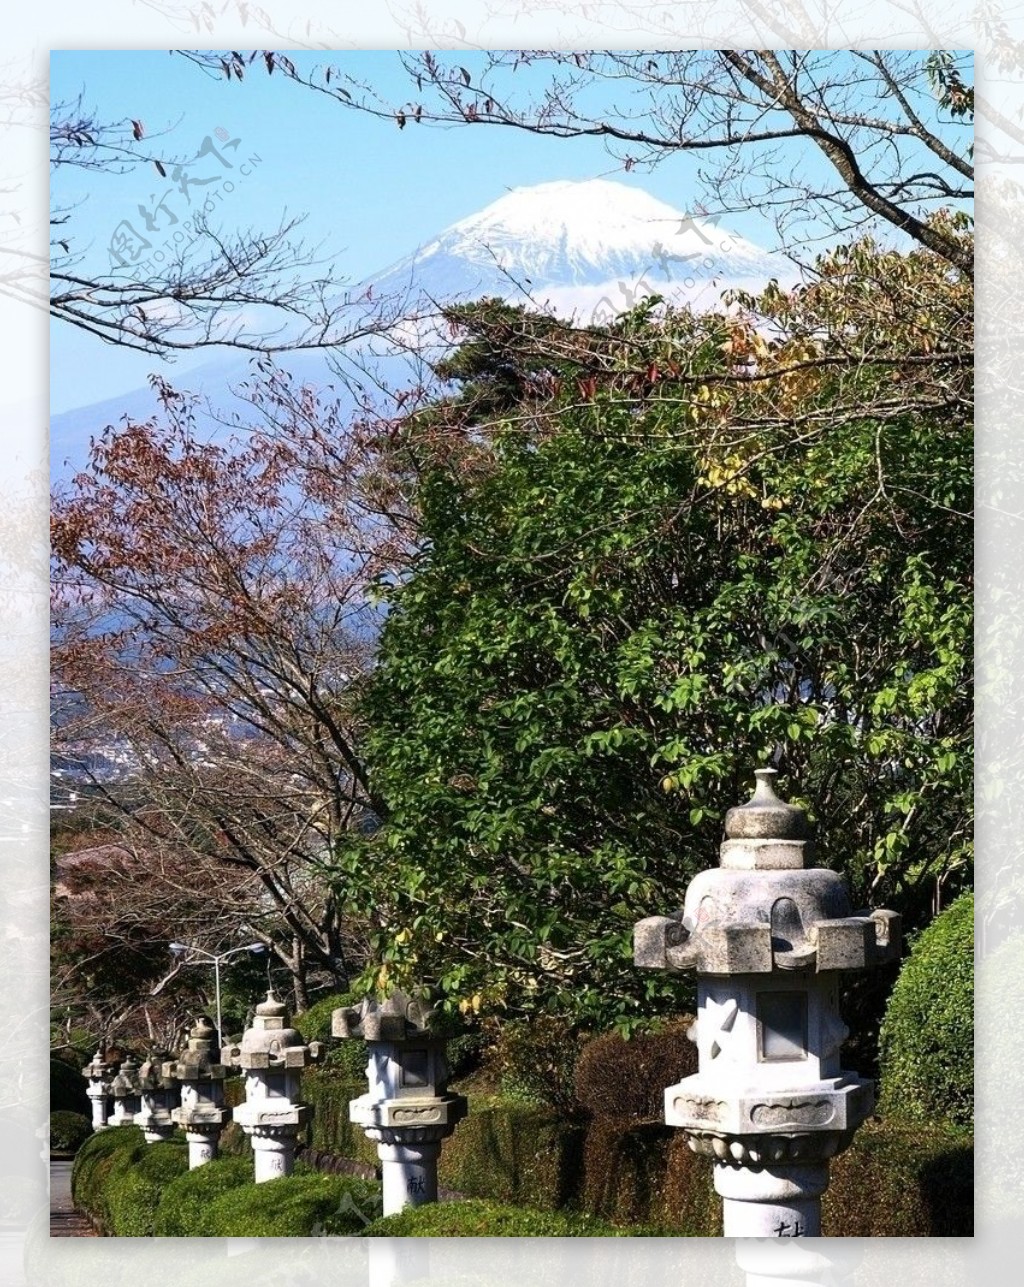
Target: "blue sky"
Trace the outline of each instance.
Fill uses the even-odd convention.
[[[415,127],[343,110],[334,102],[254,66],[243,83],[209,78],[187,60],[164,51],[54,51],[51,56],[51,100],[56,103],[82,96],[84,108],[104,120],[139,119],[164,156],[193,157],[206,138],[240,141],[226,159],[259,158],[243,181],[236,171],[234,192],[221,194],[217,215],[224,231],[275,228],[284,214],[308,216],[302,233],[355,282],[398,259],[452,222],[484,207],[511,187],[561,179],[610,178],[640,187],[677,208],[690,208],[698,193],[697,160],[680,154],[652,170],[626,173],[598,139],[560,141],[509,129]],[[110,238],[123,219],[142,231],[138,208],[143,203],[163,226],[168,218],[155,210],[163,196],[183,220],[188,203],[174,185],[149,166],[119,177],[66,170],[55,176],[53,202],[75,206],[68,228],[88,270],[107,273]],[[159,360],[102,343],[90,335],[57,322],[51,337],[51,407],[54,412],[87,404],[142,385]],[[327,61],[376,86],[384,99],[404,101],[412,89],[396,53],[387,50],[291,55],[301,67]],[[773,227],[753,211],[726,219],[729,228],[772,250]],[[211,350],[180,358],[173,369],[180,372],[210,359]],[[209,154],[191,173],[226,174]],[[473,72],[483,56],[466,52],[460,59]],[[516,75],[526,90],[536,73],[529,69]]]

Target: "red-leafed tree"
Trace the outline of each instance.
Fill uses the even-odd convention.
[[[121,882],[124,899],[160,904],[163,924],[192,907],[191,940],[211,951],[255,936],[266,943],[291,973],[297,1006],[305,1006],[311,979],[342,983],[360,959],[359,942],[349,939],[342,913],[344,891],[330,890],[321,874],[343,832],[375,826],[383,811],[364,770],[355,700],[369,661],[378,622],[370,588],[405,564],[411,530],[400,477],[379,468],[381,433],[369,424],[342,429],[339,411],[268,366],[252,393],[259,423],[222,445],[198,441],[192,401],[159,384],[164,415],[157,421],[109,430],[93,447],[90,468],[56,493],[53,503],[55,748],[68,769],[86,778],[116,825],[138,880]],[[197,914],[193,894],[200,889],[207,915]]]

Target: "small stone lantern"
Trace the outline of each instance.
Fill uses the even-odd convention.
[[[167,1072],[167,1061],[171,1052],[165,1051],[152,1052],[139,1068],[139,1083],[141,1094],[141,1106],[134,1116],[134,1125],[141,1127],[146,1143],[154,1143],[169,1139],[174,1134],[175,1124],[172,1115],[178,1101],[178,1089],[176,1081]]]
[[[86,1093],[91,1103],[93,1131],[99,1131],[107,1128],[108,1124],[107,1116],[108,1100],[111,1094],[110,1084],[116,1071],[116,1065],[107,1061],[104,1049],[102,1045],[94,1055],[91,1061],[83,1070],[83,1075],[88,1081]]]
[[[109,1124],[113,1126],[125,1126],[133,1124],[135,1116],[141,1109],[141,1087],[139,1081],[140,1066],[130,1053],[123,1061],[117,1074],[110,1083],[110,1092],[114,1102],[113,1112]]]
[[[364,1039],[368,1046],[368,1093],[350,1102],[350,1120],[362,1127],[367,1137],[375,1142],[382,1167],[384,1215],[394,1214],[406,1207],[437,1201],[437,1167],[441,1144],[468,1111],[465,1097],[447,1091],[449,1071],[445,1053],[446,1041],[437,1031],[439,1007],[396,990],[383,1004],[368,998],[358,1007],[333,1011],[332,1032],[335,1037]]]
[[[231,1110],[224,1107],[224,1086],[227,1070],[222,1063],[214,1062],[217,1033],[210,1018],[205,1015],[199,1017],[189,1035],[186,1049],[181,1052],[176,1060],[164,1065],[164,1073],[180,1082],[180,1105],[171,1112],[174,1122],[185,1130],[188,1144],[190,1169],[194,1169],[217,1157],[221,1131],[231,1116]]]
[[[299,1031],[290,1027],[287,1007],[269,991],[266,1000],[256,1007],[253,1025],[244,1034],[240,1045],[223,1048],[222,1063],[243,1069],[245,1073],[246,1102],[234,1108],[233,1116],[250,1138],[254,1154],[255,1180],[258,1184],[292,1172],[298,1133],[309,1121],[310,1107],[299,1102],[302,1069],[323,1057],[323,1043],[313,1041],[307,1047]]]
[[[719,868],[700,872],[690,884],[680,914],[650,917],[634,926],[635,961],[640,967],[697,972],[699,1072],[665,1091],[666,1122],[684,1130],[690,1149],[713,1159],[715,1188],[723,1198],[724,1237],[820,1237],[820,1199],[829,1181],[829,1159],[849,1145],[856,1129],[874,1108],[873,1084],[839,1067],[839,1050],[848,1032],[839,1015],[838,985],[841,972],[862,970],[900,956],[900,917],[888,910],[853,915],[845,882],[833,871],[808,866],[812,847],[805,812],[780,800],[773,790],[774,769],[760,769],[750,803],[728,810]]]

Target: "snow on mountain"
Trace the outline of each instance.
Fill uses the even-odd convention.
[[[553,306],[560,314],[579,316],[606,296],[619,313],[645,293],[663,293],[674,301],[714,305],[725,286],[765,284],[771,277],[790,278],[794,273],[787,259],[768,253],[711,219],[689,214],[624,183],[601,180],[558,181],[516,188],[477,213],[459,221],[409,255],[366,281],[380,295],[410,287],[433,298],[474,297],[491,294]]]
[[[544,307],[582,324],[608,322],[647,295],[660,294],[672,303],[705,309],[717,306],[725,288],[759,288],[774,276],[786,285],[796,281],[796,272],[785,257],[768,253],[714,220],[672,206],[635,187],[605,179],[549,182],[511,190],[480,211],[454,223],[406,257],[366,278],[349,295],[356,300],[369,289],[373,299],[404,295],[412,310],[423,297],[437,302],[497,296],[534,307]],[[140,420],[156,412],[156,400],[148,388],[51,417],[51,459],[53,476],[64,477],[84,464],[90,438],[127,415]],[[247,377],[248,357],[227,350],[181,379],[182,387],[202,394],[223,407],[238,406],[229,391]],[[333,382],[323,356],[316,352],[283,356],[277,360],[302,379],[322,386]],[[377,358],[387,368],[392,386],[401,380],[401,356]]]

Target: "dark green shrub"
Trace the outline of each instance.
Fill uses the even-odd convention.
[[[237,1106],[245,1101],[245,1085],[243,1076],[232,1076],[225,1079],[224,1084],[224,1102],[226,1106],[232,1108]]]
[[[114,1167],[108,1177],[104,1196],[102,1221],[116,1237],[148,1237],[153,1235],[157,1210],[164,1192],[168,1185],[188,1170],[187,1145],[183,1139],[140,1145],[137,1151],[123,1155],[127,1159],[123,1165]]]
[[[885,1014],[880,1035],[881,1092],[878,1110],[893,1119],[921,1122],[944,1120],[961,1126],[973,1122],[974,1004],[974,894],[962,895],[922,932],[904,963]]]
[[[324,1043],[328,1048],[322,1067],[335,1070],[353,1080],[365,1080],[365,1069],[367,1061],[366,1047],[364,1041],[352,1039],[335,1039],[332,1035],[332,1016],[335,1009],[357,1005],[361,998],[350,990],[324,996],[307,1010],[293,1018],[293,1025],[302,1035],[306,1041],[316,1040]]]
[[[296,1174],[261,1183],[229,1189],[211,1203],[205,1221],[208,1236],[229,1237],[297,1237],[358,1234],[372,1221],[379,1217],[381,1209],[381,1191],[379,1185],[352,1177],[317,1174]]]
[[[50,1112],[72,1112],[90,1116],[90,1102],[86,1093],[86,1081],[82,1075],[80,1066],[73,1064],[70,1058],[50,1057]]]
[[[337,1068],[324,1068],[305,1075],[302,1084],[302,1099],[312,1107],[312,1122],[309,1141],[313,1148],[324,1152],[335,1153],[374,1165],[377,1161],[376,1146],[366,1139],[362,1129],[349,1121],[349,1102],[367,1092],[367,1082],[364,1075],[355,1081]],[[350,1045],[365,1045],[352,1041]]]
[[[208,1214],[210,1206],[222,1193],[253,1183],[253,1164],[250,1158],[234,1157],[220,1157],[172,1180],[164,1190],[157,1209],[153,1232],[157,1236],[193,1237],[198,1236],[210,1236]]]
[[[485,1106],[471,1100],[470,1115],[460,1123],[442,1150],[438,1176],[443,1186],[461,1194],[553,1210],[576,1203],[581,1173],[581,1161],[586,1129],[584,1123],[563,1118],[551,1110],[537,1105],[509,1104]]]
[[[973,1237],[974,1230],[973,1141],[970,1134],[949,1125],[903,1124],[890,1121],[865,1123],[858,1132],[851,1147],[832,1161],[830,1186],[822,1198],[822,1234],[827,1237]]]
[[[481,1067],[486,1057],[490,1043],[487,1035],[480,1027],[463,1030],[450,1037],[447,1044],[447,1057],[453,1081],[457,1081],[474,1073]]]
[[[326,1044],[332,1040],[332,1015],[334,1010],[358,1004],[359,999],[349,990],[324,996],[314,1003],[309,1009],[294,1016],[292,1024],[301,1034],[306,1041],[316,1040]]]
[[[575,1070],[575,1095],[581,1105],[596,1116],[624,1117],[645,1120],[663,1120],[665,1089],[697,1071],[697,1048],[687,1035],[694,1016],[685,1016],[648,1031],[635,1033],[627,1039],[614,1030],[590,1040],[583,1047]]]
[[[564,1020],[552,1015],[540,1014],[527,1019],[521,1019],[501,1024],[488,1052],[488,1064],[497,1077],[504,1095],[529,1103],[545,1104],[568,1116],[580,1111],[574,1087],[574,1073],[583,1043],[581,1035]]]
[[[365,1230],[366,1237],[595,1237],[660,1236],[660,1231],[644,1228],[617,1228],[591,1215],[534,1210],[476,1199],[456,1202],[427,1204],[378,1220]]]
[[[588,1126],[583,1147],[579,1195],[574,1205],[619,1225],[654,1224],[668,1228],[680,1236],[715,1237],[721,1234],[720,1218],[721,1202],[713,1190],[713,1170],[709,1162],[691,1152],[682,1133],[661,1123],[639,1123],[634,1119],[603,1116],[594,1118]]]
[[[73,1200],[77,1206],[98,1218],[105,1184],[115,1164],[120,1164],[124,1156],[132,1154],[144,1145],[142,1131],[135,1127],[123,1126],[106,1129],[95,1133],[86,1140],[76,1155],[72,1171],[71,1184]]]
[[[88,1117],[76,1112],[56,1111],[50,1113],[49,1124],[49,1146],[51,1154],[70,1156],[76,1154],[81,1146],[92,1133],[92,1126]]]

